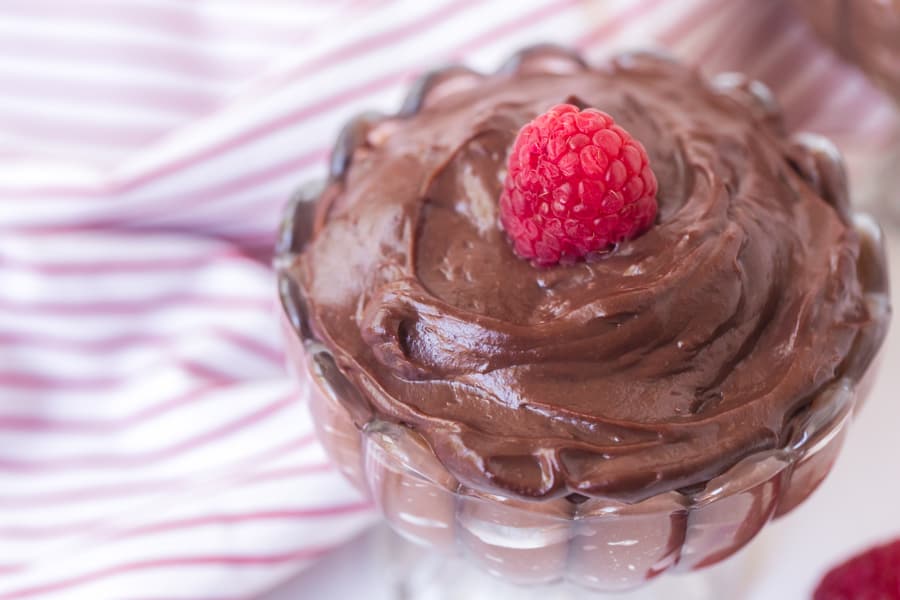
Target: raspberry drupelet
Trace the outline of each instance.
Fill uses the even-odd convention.
[[[871,549],[852,558],[831,570],[821,581],[814,594],[814,600],[900,600],[900,538],[892,542]]]
[[[605,251],[622,241],[634,238],[648,229],[654,221],[657,210],[657,182],[644,147],[607,114],[592,108],[581,110],[570,104],[559,104],[521,128],[508,158],[508,170],[500,200],[500,217],[502,226],[512,240],[516,254],[538,266],[544,267],[573,262]]]

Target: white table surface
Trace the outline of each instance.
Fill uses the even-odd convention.
[[[894,321],[884,351],[882,368],[871,397],[852,427],[842,453],[829,478],[807,502],[786,517],[769,525],[744,551],[722,565],[709,570],[718,579],[734,578],[734,572],[740,571],[740,581],[734,581],[728,595],[732,600],[802,600],[808,598],[815,584],[829,565],[878,541],[900,537],[900,326]],[[422,550],[412,549],[394,537],[379,525],[269,596],[265,600],[314,599],[423,600],[437,597],[421,580],[431,572],[443,570],[442,582],[447,580],[447,571],[452,572],[454,592],[445,596],[470,600],[539,597],[545,600],[582,597],[595,598],[594,594],[552,587],[542,591],[525,590],[497,582],[449,560],[430,556]],[[888,229],[894,303],[900,299],[900,228]],[[692,600],[692,592],[683,592],[669,600]],[[630,600],[630,594],[615,597]]]

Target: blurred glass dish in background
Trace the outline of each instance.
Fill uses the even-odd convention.
[[[809,21],[820,36],[844,57],[857,65],[900,103],[900,0],[794,0],[800,11]]]
[[[794,4],[824,42],[829,45],[844,58],[863,70],[868,77],[893,99],[895,107],[900,115],[900,0],[794,0]],[[852,182],[861,205],[871,209],[878,217],[890,219],[896,226],[900,221],[900,127],[896,125],[893,132],[886,132],[887,140],[883,151],[865,153],[858,160],[851,156],[857,176]],[[845,115],[854,120],[866,119],[866,114]]]

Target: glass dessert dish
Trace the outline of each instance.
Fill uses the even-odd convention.
[[[895,107],[900,111],[900,0],[794,0],[794,5],[822,40],[843,58],[860,69],[895,102]],[[900,120],[895,119],[893,124],[882,120],[878,129],[878,143],[874,145],[869,135],[864,135],[869,147],[864,149],[865,155],[857,159],[856,167],[860,174],[857,181],[856,199],[865,207],[871,206],[873,214],[883,223],[889,220],[895,227],[900,221],[900,206],[895,193],[900,177],[897,168],[900,163]]]
[[[877,83],[900,102],[900,0],[795,0],[795,4],[812,25],[818,34],[845,58],[859,66]]]
[[[411,541],[443,551],[461,553],[487,571],[516,583],[536,584],[563,580],[606,592],[632,589],[667,571],[686,572],[715,564],[741,549],[772,519],[788,513],[809,496],[827,475],[838,454],[854,411],[861,405],[873,378],[873,362],[886,330],[890,312],[883,243],[878,226],[868,216],[852,213],[841,195],[845,186],[840,156],[826,141],[810,136],[793,137],[791,167],[813,183],[859,241],[851,270],[858,283],[861,317],[854,321],[854,335],[832,376],[806,397],[793,400],[779,439],[747,449],[729,450],[726,432],[712,434],[711,443],[733,458],[718,465],[709,477],[691,472],[667,482],[659,470],[655,479],[634,486],[628,472],[621,477],[628,494],[596,475],[610,456],[590,455],[575,466],[541,448],[533,451],[541,468],[535,484],[527,483],[529,467],[518,464],[482,480],[447,459],[476,453],[464,444],[436,450],[442,441],[409,419],[386,413],[375,399],[386,390],[363,384],[312,315],[311,287],[298,273],[299,258],[324,225],[323,199],[346,174],[356,153],[372,151],[365,144],[380,143],[396,130],[390,118],[365,114],[345,127],[332,154],[330,183],[302,188],[287,207],[275,263],[289,358],[308,391],[320,441],[344,475],[375,503],[393,529]],[[458,93],[478,87],[486,77],[459,66],[428,74],[416,84],[396,119],[405,119]],[[593,72],[576,56],[560,48],[542,46],[518,52],[494,77],[524,77]],[[764,87],[733,74],[715,78],[710,90],[745,104],[760,122],[777,119],[777,107]],[[669,58],[642,53],[615,58],[614,67],[642,79],[645,68],[664,69],[672,64]],[[594,475],[590,485],[575,480],[557,483],[559,464],[574,472],[576,466]],[[488,471],[494,457],[477,456],[473,461]]]

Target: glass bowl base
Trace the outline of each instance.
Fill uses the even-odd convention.
[[[537,585],[517,585],[509,583],[460,558],[425,549],[404,539],[383,524],[372,532],[376,571],[383,574],[385,587],[394,591],[391,597],[407,600],[561,600],[718,600],[725,598],[740,600],[742,590],[746,590],[758,575],[757,570],[761,561],[755,559],[763,552],[764,534],[734,556],[713,567],[688,573],[660,577],[632,591],[605,593],[587,590],[582,587],[563,582]]]

